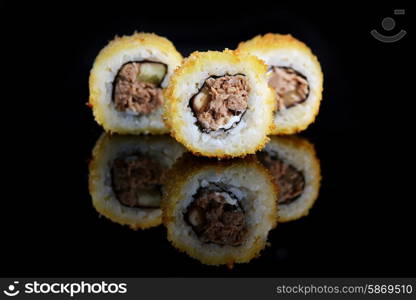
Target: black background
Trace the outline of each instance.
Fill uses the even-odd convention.
[[[414,134],[407,133],[413,120],[409,114],[414,95],[407,71],[411,62],[409,54],[413,33],[410,27],[411,11],[406,11],[406,16],[393,16],[393,9],[407,7],[399,6],[364,8],[360,5],[340,4],[313,9],[301,6],[281,7],[260,2],[249,5],[232,3],[226,8],[223,3],[178,4],[167,7],[156,1],[145,6],[91,4],[33,5],[1,6],[2,48],[4,69],[2,82],[3,148],[11,153],[3,156],[5,181],[1,209],[1,276],[408,276],[415,275],[414,218],[415,204],[413,176],[411,166]],[[321,62],[324,74],[324,93],[319,118],[302,135],[314,143],[321,161],[323,180],[320,195],[309,216],[298,221],[279,225],[270,235],[271,246],[257,259],[229,270],[225,267],[207,267],[175,250],[166,239],[164,227],[136,232],[99,217],[92,205],[87,186],[88,162],[93,147],[102,130],[94,121],[90,110],[87,106],[89,71],[99,50],[116,35],[131,34],[135,31],[154,32],[170,39],[184,56],[196,50],[221,50],[226,47],[233,49],[242,41],[267,32],[290,33],[310,46]],[[369,32],[374,28],[387,35],[381,26],[381,19],[389,16],[396,19],[395,34],[401,27],[409,32],[404,39],[394,44],[384,44],[372,38]]]

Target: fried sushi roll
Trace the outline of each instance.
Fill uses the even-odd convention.
[[[305,139],[294,136],[274,136],[266,146],[264,150],[258,153],[257,156],[262,163],[269,169],[279,190],[278,205],[279,205],[278,222],[286,222],[295,220],[307,215],[317,199],[319,192],[321,178],[320,163],[318,159],[313,145]]]
[[[122,225],[127,225],[133,229],[143,229],[160,225],[162,214],[160,206],[162,197],[163,177],[167,170],[171,167],[175,160],[183,154],[184,148],[172,138],[167,136],[139,136],[103,134],[97,142],[93,150],[93,158],[89,165],[89,189],[95,209],[102,215],[113,221]]]
[[[207,265],[227,265],[231,268],[234,263],[245,263],[257,256],[266,245],[268,232],[277,225],[277,190],[270,175],[264,167],[253,156],[242,159],[223,161],[211,160],[186,154],[183,158],[179,159],[170,172],[165,187],[165,195],[162,203],[164,224],[167,228],[168,240],[179,250]]]
[[[263,148],[268,139],[267,134],[273,123],[273,111],[276,106],[272,90],[268,87],[265,75],[267,68],[263,62],[254,56],[243,54],[238,54],[230,49],[219,52],[213,51],[192,53],[174,73],[165,94],[168,101],[165,102],[165,119],[173,137],[196,155],[221,158],[241,156],[253,153],[257,150]]]
[[[255,55],[263,60],[268,66],[267,72],[269,85],[274,91],[277,108],[274,118],[274,127],[270,134],[291,134],[299,132],[307,128],[315,119],[319,111],[320,103],[322,98],[323,82],[323,76],[320,64],[316,57],[306,45],[290,35],[270,34],[270,33],[263,36],[258,36],[246,42],[240,43],[238,47],[238,51]]]
[[[143,33],[136,33],[131,36],[117,37],[101,50],[95,61],[90,73],[89,84],[90,93],[89,104],[92,108],[95,119],[106,131],[124,134],[154,134],[167,133],[168,131],[162,119],[164,98],[163,93],[175,68],[181,63],[182,57],[171,42],[165,38],[153,34]]]

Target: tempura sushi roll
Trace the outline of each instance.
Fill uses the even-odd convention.
[[[270,134],[292,134],[306,129],[315,119],[319,111],[320,103],[322,98],[323,82],[323,76],[319,61],[309,48],[303,43],[290,35],[270,34],[270,33],[263,36],[258,36],[246,42],[241,43],[238,47],[238,51],[255,55],[263,60],[268,66],[267,72],[269,85],[274,91],[277,108],[274,118],[274,127]]]
[[[254,157],[226,161],[210,160],[185,154],[185,156],[177,161],[169,173],[165,188],[165,195],[162,203],[164,224],[167,228],[168,238],[176,248],[205,264],[212,265],[227,265],[231,268],[234,263],[245,263],[257,256],[266,245],[268,232],[277,225],[277,190],[269,173]]]
[[[254,56],[243,54],[238,54],[230,50],[219,52],[213,51],[192,53],[174,73],[165,94],[168,101],[165,102],[165,118],[173,136],[195,154],[218,158],[241,156],[252,153],[259,149],[263,148],[268,139],[266,135],[272,125],[273,111],[276,106],[272,90],[268,87],[265,75],[267,68],[263,62]]]
[[[162,119],[164,98],[163,93],[175,68],[181,63],[182,57],[176,50],[173,44],[165,38],[150,33],[136,33],[130,36],[117,37],[101,50],[95,61],[90,74],[89,85],[90,93],[89,104],[92,108],[95,119],[106,131],[124,134],[159,134],[168,132]]]
[[[167,136],[139,136],[103,134],[97,142],[93,150],[93,156],[89,166],[89,189],[94,207],[100,214],[117,223],[127,225],[133,229],[143,229],[160,225],[162,213],[160,207],[162,196],[163,176],[175,161],[184,152],[184,148],[173,139]]]
[[[307,215],[317,199],[319,192],[321,177],[320,164],[315,151],[314,146],[305,139],[294,136],[274,136],[266,146],[265,149],[257,154],[260,161],[269,169],[280,192],[278,199],[279,205],[278,222],[286,222],[295,220]]]

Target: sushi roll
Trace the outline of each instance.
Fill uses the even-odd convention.
[[[307,215],[317,199],[319,192],[321,177],[320,163],[318,159],[313,145],[305,139],[294,136],[274,136],[266,146],[265,149],[257,154],[260,161],[269,169],[280,192],[278,199],[279,211],[278,216],[278,222],[286,222],[298,219]]]
[[[266,65],[259,59],[251,55],[241,54],[226,49],[222,52],[213,51],[192,53],[174,73],[165,94],[168,101],[165,102],[165,119],[173,137],[184,145],[196,155],[221,158],[241,156],[253,153],[257,150],[263,148],[268,139],[267,134],[273,122],[273,111],[276,106],[272,90],[268,87],[265,74],[267,69]]]
[[[234,263],[243,263],[248,262],[255,257],[265,248],[269,231],[277,225],[277,190],[270,175],[264,167],[252,156],[243,159],[220,161],[186,155],[177,161],[169,173],[165,186],[165,195],[162,203],[164,224],[167,228],[168,240],[179,250],[207,265],[225,265],[232,267]]]
[[[290,35],[272,34],[270,33],[263,36],[258,36],[246,42],[241,43],[238,47],[239,52],[252,54],[262,59],[268,66],[267,74],[269,85],[274,91],[277,108],[274,118],[274,127],[270,134],[293,134],[301,131],[307,128],[315,119],[319,111],[320,103],[322,98],[323,82],[323,76],[319,61],[309,48],[303,43]]]
[[[184,148],[170,137],[164,136],[139,136],[103,134],[97,142],[93,150],[93,156],[89,166],[89,189],[93,205],[100,214],[121,225],[127,225],[133,229],[143,229],[160,225],[162,214],[160,207],[162,196],[163,181],[164,175],[174,162],[184,152]]]
[[[175,68],[181,63],[182,57],[171,42],[165,38],[150,33],[136,33],[130,36],[117,37],[101,50],[96,59],[90,73],[89,84],[90,93],[89,104],[93,111],[95,119],[106,131],[124,134],[154,134],[169,133],[162,119],[164,98],[163,93]]]

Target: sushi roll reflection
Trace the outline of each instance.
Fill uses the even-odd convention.
[[[156,226],[161,224],[161,214],[160,203],[162,198],[163,176],[175,161],[184,151],[183,147],[171,138],[166,136],[126,136],[103,134],[97,142],[93,150],[93,157],[89,167],[89,188],[94,206],[98,212],[113,221],[123,225],[127,225],[134,229],[143,229]]]
[[[169,173],[163,204],[163,221],[168,233],[168,238],[175,247],[205,264],[212,265],[227,265],[231,268],[234,263],[245,263],[257,256],[266,245],[268,232],[276,226],[277,214],[277,191],[270,175],[264,167],[253,157],[243,159],[227,161],[216,161],[184,155],[174,166]]]
[[[267,72],[269,85],[274,91],[277,104],[277,111],[274,118],[274,122],[275,126],[271,133],[274,134],[292,134],[306,129],[315,119],[318,113],[322,96],[323,82],[323,76],[319,62],[308,47],[304,44],[290,35],[270,34],[270,33],[263,36],[258,36],[246,42],[241,43],[238,47],[238,51],[255,55],[263,60],[268,66]]]
[[[321,177],[320,164],[313,145],[306,140],[298,137],[292,136],[280,137],[274,136],[266,146],[265,149],[257,154],[259,159],[269,170],[273,176],[275,182],[279,189],[280,193],[278,200],[279,204],[279,222],[285,222],[295,220],[307,215],[317,199],[319,191]]]
[[[162,119],[164,97],[162,92],[168,84],[171,75],[176,67],[181,63],[182,57],[176,50],[173,44],[167,39],[154,34],[142,33],[137,33],[131,36],[117,37],[106,46],[98,55],[91,70],[89,82],[90,93],[89,104],[92,108],[96,120],[106,131],[124,134],[155,133],[168,133]]]
[[[174,73],[165,94],[167,99],[165,106],[165,118],[173,136],[195,154],[200,155],[219,158],[241,156],[252,153],[263,147],[268,140],[266,136],[272,125],[273,113],[276,105],[272,91],[268,86],[265,74],[267,69],[265,64],[254,56],[243,54],[238,54],[230,50],[221,51],[193,52]]]

